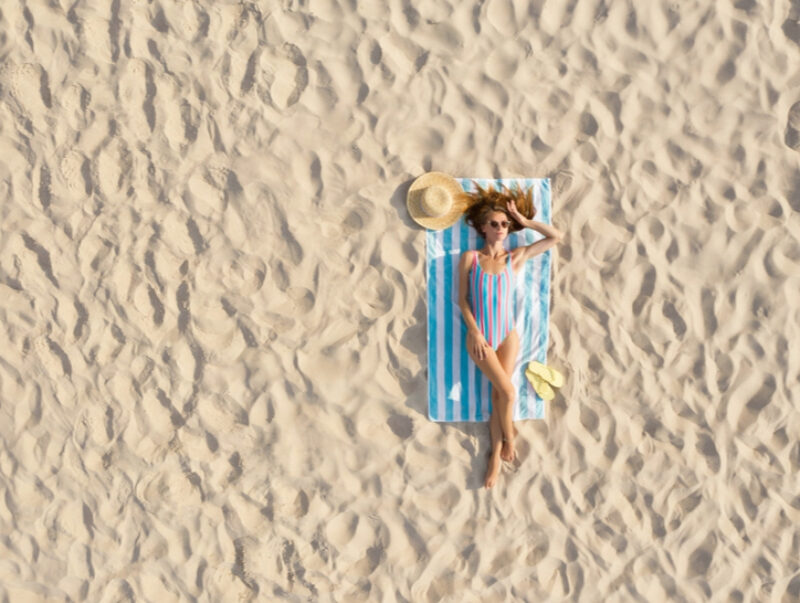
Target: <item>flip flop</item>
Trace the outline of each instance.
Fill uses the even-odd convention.
[[[528,364],[527,370],[540,377],[555,387],[561,387],[564,383],[564,376],[554,368],[548,367],[536,361],[533,361]]]
[[[527,369],[525,375],[531,383],[536,393],[544,400],[551,400],[555,397],[555,393],[551,386],[543,378]]]

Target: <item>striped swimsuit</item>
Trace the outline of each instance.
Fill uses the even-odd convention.
[[[505,270],[499,274],[490,274],[482,270],[478,261],[478,253],[474,252],[473,263],[470,275],[470,292],[472,309],[478,328],[492,348],[496,350],[514,327],[513,278],[511,259],[511,253],[509,253]]]

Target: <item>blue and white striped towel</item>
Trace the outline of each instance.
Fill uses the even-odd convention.
[[[449,229],[426,232],[426,271],[428,298],[428,411],[430,420],[446,422],[467,421],[488,421],[491,413],[491,384],[469,357],[466,347],[466,327],[458,303],[458,263],[462,251],[479,248],[483,242],[463,218]],[[524,374],[525,366],[534,359],[546,365],[550,290],[551,251],[549,250],[527,262],[515,275],[515,325],[520,338],[520,348],[512,378],[517,391],[513,420],[545,418],[545,407],[542,399],[537,396]],[[491,184],[498,188],[502,184],[510,188],[532,188],[537,220],[551,224],[551,203],[549,179],[516,179],[474,179],[484,188]],[[530,244],[544,237],[540,233],[527,229],[511,234],[506,241],[507,249]],[[464,191],[475,191],[473,179],[458,179]]]

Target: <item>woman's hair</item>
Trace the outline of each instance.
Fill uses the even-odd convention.
[[[475,181],[476,191],[468,194],[470,198],[470,205],[465,212],[466,223],[474,228],[482,238],[484,236],[480,229],[487,222],[491,212],[503,212],[510,220],[509,232],[520,231],[525,228],[511,216],[507,207],[508,201],[514,201],[519,212],[528,219],[532,219],[536,212],[532,199],[532,187],[526,191],[521,189],[510,189],[504,186],[502,190],[495,190],[491,185],[485,190]]]

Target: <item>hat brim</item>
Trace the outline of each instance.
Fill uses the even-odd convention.
[[[469,197],[455,178],[441,172],[429,172],[417,178],[410,186],[407,197],[407,208],[412,219],[426,229],[439,230],[449,227],[456,223],[468,207]],[[432,186],[439,186],[447,190],[451,197],[452,203],[450,211],[442,216],[430,217],[422,208],[422,198],[425,189]]]

